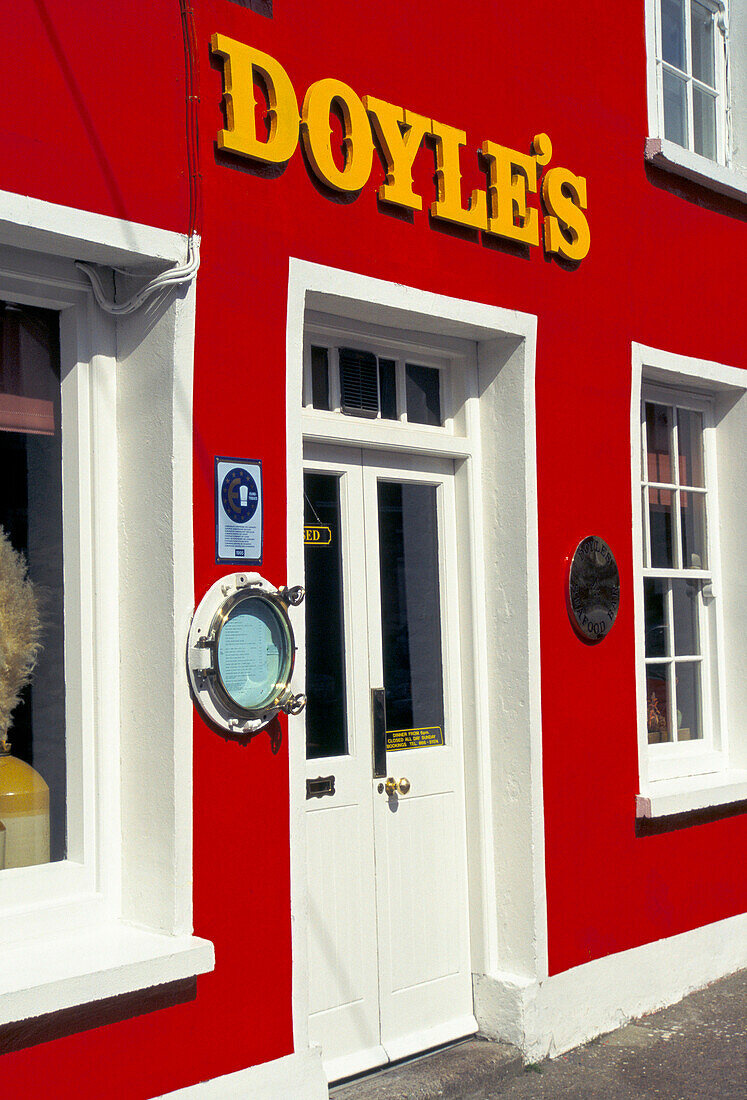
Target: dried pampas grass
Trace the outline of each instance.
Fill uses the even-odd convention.
[[[40,647],[41,622],[35,589],[27,574],[27,564],[24,555],[14,549],[4,529],[0,526],[0,737],[4,742],[12,722],[12,713],[19,701],[21,691],[31,678]]]

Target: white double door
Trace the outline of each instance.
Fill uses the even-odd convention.
[[[475,1031],[470,968],[461,713],[460,618],[453,462],[316,445],[305,451],[307,722],[307,840],[310,1013],[310,1041],[321,1043],[327,1077],[332,1081]]]

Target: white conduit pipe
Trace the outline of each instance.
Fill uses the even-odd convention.
[[[170,288],[190,281],[195,277],[200,264],[198,235],[192,234],[189,239],[187,258],[186,263],[174,267],[156,276],[126,301],[118,303],[107,295],[98,272],[94,265],[81,261],[75,261],[75,265],[89,278],[96,301],[103,310],[115,316],[125,315],[135,311],[152,295]]]

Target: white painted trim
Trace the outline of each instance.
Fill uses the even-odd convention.
[[[730,805],[747,799],[747,769],[735,770],[668,780],[662,780],[650,783],[648,795],[638,795],[636,801],[636,817],[641,818],[655,818],[688,812],[693,810]]]
[[[662,137],[647,137],[644,152],[645,160],[673,174],[703,185],[715,191],[743,202],[747,202],[747,178],[735,168],[719,164],[680,146]]]
[[[542,978],[549,973],[545,860],[545,839],[542,758],[540,607],[539,594],[539,517],[537,483],[535,380],[534,365],[536,361],[536,326],[526,341],[525,358],[531,369],[524,370],[524,436],[527,453],[525,459],[525,486],[528,624],[529,717],[531,774],[531,789],[535,793],[532,802],[533,893],[535,900],[535,962],[538,978]]]
[[[65,585],[72,585],[72,608],[66,607],[66,678],[69,692],[70,788],[81,792],[70,804],[68,859],[57,864],[4,871],[0,877],[0,920],[5,930],[0,956],[0,1021],[5,1022],[205,972],[214,966],[212,944],[192,937],[192,712],[183,650],[193,603],[192,460],[192,391],[195,301],[194,284],[164,295],[147,309],[113,322],[95,307],[89,284],[73,264],[78,257],[150,270],[181,259],[186,240],[180,235],[0,192],[0,287],[5,298],[59,310],[63,388],[63,467],[65,530]]]
[[[315,1047],[273,1061],[219,1077],[160,1096],[157,1100],[236,1100],[241,1097],[251,1100],[322,1100],[328,1100],[328,1088],[322,1065],[319,1048]]]
[[[632,512],[632,542],[634,569],[634,612],[638,746],[640,791],[635,805],[638,817],[656,817],[740,801],[747,760],[747,728],[739,706],[727,709],[725,699],[728,670],[722,675],[721,696],[718,705],[723,752],[715,755],[716,762],[709,774],[652,779],[645,721],[646,696],[644,678],[640,673],[644,666],[644,642],[645,634],[641,556],[643,513],[641,493],[641,449],[640,410],[642,387],[650,383],[679,388],[711,398],[718,412],[720,402],[747,401],[747,373],[745,369],[632,343],[630,426]],[[713,503],[711,507],[712,542],[715,549],[714,580],[718,592],[717,631],[722,651],[727,651],[718,540],[724,540],[726,519],[719,517],[719,488],[716,472],[712,469],[709,479]],[[696,755],[689,748],[683,755],[684,771],[689,760],[697,765]],[[743,676],[739,658],[732,654],[735,675]],[[742,630],[735,632],[743,646],[744,638]]]
[[[166,266],[185,260],[189,238],[183,234],[0,190],[0,242],[27,250],[110,265],[123,263],[134,268],[152,265]]]
[[[533,1063],[560,1054],[596,1036],[614,1030],[630,1020],[673,1003],[700,988],[747,965],[747,915],[744,914],[590,962],[539,982],[526,980],[511,974],[477,977],[475,984],[476,1006],[482,1033],[489,1038],[507,1041],[519,1047],[527,1061]]]
[[[366,324],[476,341],[486,377],[496,377],[504,371],[514,380],[512,394],[523,409],[523,421],[514,427],[520,450],[520,482],[511,487],[519,502],[518,536],[524,541],[520,619],[526,622],[527,656],[520,672],[525,701],[521,708],[521,735],[529,760],[520,809],[527,823],[520,854],[508,874],[495,858],[498,810],[493,785],[499,773],[496,749],[490,747],[492,714],[483,697],[488,674],[485,616],[486,571],[483,553],[483,484],[478,474],[472,478],[470,523],[475,537],[471,580],[473,605],[478,619],[474,636],[479,754],[478,831],[477,883],[470,884],[480,894],[482,966],[512,965],[527,976],[543,978],[548,972],[542,773],[539,620],[539,585],[534,386],[537,317],[476,302],[465,301],[292,258],[289,262],[287,325],[286,429],[288,576],[290,582],[303,571],[302,531],[297,517],[303,513],[302,472],[302,443],[305,426],[302,408],[303,340],[305,310]],[[290,764],[291,900],[293,927],[293,1025],[296,1051],[307,1048],[308,974],[306,934],[305,837],[304,804],[305,752],[302,717],[289,719]],[[496,876],[506,874],[500,888],[504,898],[511,898],[513,881],[520,881],[525,900],[515,943],[506,946],[497,927]],[[303,644],[295,670],[300,683],[304,674]],[[470,416],[479,418],[480,401],[475,393]],[[502,411],[509,422],[514,414],[506,406]]]
[[[647,98],[648,116],[648,134],[658,136],[660,130],[657,77],[656,61],[657,49],[657,39],[655,7],[657,0],[645,0],[645,27],[646,61]]]
[[[16,942],[3,945],[0,953],[0,1025],[163,984],[210,971],[214,966],[213,946],[208,941],[190,936],[166,936],[128,926],[118,921],[109,921],[97,927],[32,939],[22,945]],[[22,953],[22,967],[18,966],[18,953]]]

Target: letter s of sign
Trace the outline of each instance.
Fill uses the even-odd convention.
[[[373,156],[373,139],[367,113],[359,97],[347,84],[331,77],[314,82],[307,90],[302,109],[301,128],[303,144],[310,164],[318,178],[332,188],[341,192],[357,192],[363,188],[370,176]],[[343,122],[344,167],[339,168],[332,155],[330,117],[333,101],[339,105]]]
[[[289,77],[280,64],[267,54],[220,34],[213,34],[211,38],[211,51],[223,59],[223,83],[227,127],[217,133],[218,148],[243,156],[274,164],[284,163],[290,159],[298,145],[299,117],[297,100]],[[256,135],[254,80],[255,72],[259,76],[265,88],[269,105],[267,114],[269,132],[266,140],[260,140]]]
[[[590,233],[587,220],[582,211],[587,208],[587,198],[586,179],[562,167],[556,167],[547,171],[543,179],[542,196],[547,212],[544,221],[544,246],[546,252],[558,254],[572,261],[580,261],[588,254],[590,246]]]

